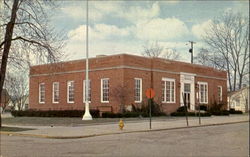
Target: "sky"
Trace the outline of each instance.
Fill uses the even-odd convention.
[[[190,62],[190,53],[188,53],[190,46],[189,41],[195,41],[194,48],[194,55],[198,53],[199,49],[206,46],[202,39],[204,33],[204,29],[208,27],[212,20],[226,12],[241,12],[247,16],[249,11],[249,3],[247,0],[243,1],[214,1],[210,0],[204,1],[183,1],[179,0],[171,1],[119,1],[114,0],[110,1],[89,1],[89,56],[94,57],[97,55],[110,55],[124,53],[137,55],[141,55],[146,45],[157,42],[158,44],[166,49],[175,49],[181,56],[180,61]],[[60,30],[63,30],[67,37],[66,40],[67,45],[64,50],[66,52],[66,56],[65,60],[72,60],[85,58],[86,50],[86,1],[76,1],[72,0],[70,1],[59,1],[60,5],[58,9],[54,10],[51,19],[53,25]]]

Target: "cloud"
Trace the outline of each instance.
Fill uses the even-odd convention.
[[[149,21],[143,22],[137,24],[134,32],[137,38],[141,39],[142,40],[155,40],[153,41],[159,40],[157,41],[164,40],[175,39],[183,36],[188,34],[189,32],[188,28],[187,27],[184,22],[176,18],[168,18],[164,19],[160,18],[155,18]]]
[[[103,19],[106,15],[111,14],[111,16],[114,12],[118,12],[122,7],[123,2],[110,2],[94,1],[90,1],[89,4],[89,17],[91,20],[92,21],[99,21]],[[85,1],[79,2],[78,0],[77,2],[71,3],[65,3],[69,5],[64,5],[61,9],[62,13],[69,17],[77,20],[86,18],[86,6]]]
[[[206,29],[208,29],[212,23],[213,23],[211,19],[208,19],[210,20],[204,22],[200,24],[197,24],[192,27],[192,32],[194,35],[195,36],[200,39],[206,34]]]
[[[132,6],[128,8],[123,8],[123,11],[118,13],[117,16],[120,17],[124,18],[129,21],[133,23],[137,23],[139,21],[143,21],[151,19],[158,16],[160,13],[160,8],[158,2],[156,2],[152,4],[152,6],[146,8],[141,6]]]
[[[89,4],[89,17],[91,21],[101,21],[103,18],[108,17],[116,17],[125,19],[133,23],[137,22],[138,21],[150,19],[158,16],[160,12],[160,8],[158,2],[156,2],[149,6],[148,7],[143,5],[137,6],[131,6],[123,2],[105,1],[106,2],[100,1],[90,1]],[[64,5],[61,9],[62,13],[69,17],[77,20],[86,18],[86,6],[85,2],[75,2],[73,3],[69,3],[68,5]]]
[[[100,24],[96,24],[95,26],[91,27],[89,25],[89,36],[90,40],[102,40],[106,39],[107,40],[116,38],[115,39],[123,38],[129,35],[130,33],[128,29],[126,28],[118,28],[118,27],[114,25]],[[79,41],[83,41],[85,40],[86,32],[86,25],[80,25],[80,26],[73,30],[69,31],[68,36],[70,40]]]
[[[89,30],[89,53],[92,58],[98,54],[111,54],[128,52],[132,53],[138,51],[137,46],[138,48],[137,42],[136,42],[129,40],[124,40],[124,38],[128,38],[130,34],[130,33],[129,29],[125,28],[120,28],[114,25],[98,24],[91,27],[90,25]],[[70,57],[70,59],[76,59],[83,58],[85,55],[86,43],[86,25],[80,25],[80,26],[68,32],[68,40],[66,48],[66,51]]]
[[[71,18],[76,19],[85,19],[86,15],[85,11],[85,7],[80,5],[76,6],[78,5],[67,5],[69,6],[64,6],[60,8],[62,12],[63,13]]]
[[[115,42],[111,41],[99,40],[97,41],[89,42],[89,55],[90,57],[94,57],[97,55],[109,55],[125,53],[140,55],[141,53],[141,49],[140,47],[142,44],[138,42],[130,41],[117,41]],[[70,40],[69,41],[66,47],[66,51],[68,56],[69,56],[69,60],[72,60],[84,58],[86,53],[86,45],[85,41],[80,42],[80,41],[77,42]]]
[[[94,9],[98,10],[103,13],[108,13],[113,12],[120,11],[122,7],[124,4],[123,2],[115,1],[91,1],[90,6],[90,11]]]
[[[93,57],[99,54],[108,54],[127,53],[140,55],[143,50],[143,46],[146,41],[151,41],[168,42],[163,44],[163,46],[170,49],[176,48],[178,50],[183,48],[183,43],[177,42],[173,43],[169,42],[180,38],[189,34],[189,30],[184,22],[174,17],[170,18],[160,18],[160,6],[161,2],[147,3],[143,5],[123,5],[126,3],[117,3],[111,2],[107,3],[92,1],[91,0],[89,10],[90,10],[89,15],[94,22],[89,26],[89,53],[91,57]],[[86,25],[80,25],[68,32],[68,43],[65,51],[71,56],[71,59],[75,59],[84,58],[85,52]],[[64,8],[65,13],[73,18],[84,19],[85,17],[85,9],[83,4],[83,7],[79,6],[68,7]],[[112,18],[119,19],[125,22],[126,27],[122,27],[117,25],[106,24],[102,22],[108,17],[112,24]],[[186,47],[184,51],[186,54],[186,49],[189,50]]]
[[[179,3],[181,1],[179,0],[166,0],[168,1],[163,1],[160,3],[165,4],[170,4],[174,5]]]

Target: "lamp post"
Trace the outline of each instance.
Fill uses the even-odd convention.
[[[88,74],[89,70],[88,55],[88,0],[86,0],[86,68],[85,75],[86,73],[85,89],[82,90],[85,90],[85,112],[83,116],[82,120],[92,120],[92,117],[89,110],[89,72]]]

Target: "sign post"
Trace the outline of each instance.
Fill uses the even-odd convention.
[[[188,119],[188,114],[187,107],[186,102],[187,104],[186,99],[186,97],[182,91],[182,96],[185,110],[185,114],[186,118],[187,128],[189,126]]]
[[[153,100],[152,102],[154,95],[155,97],[155,91],[151,88],[150,88],[146,90],[146,95],[148,99],[149,111],[150,125],[150,130],[152,127],[151,123],[152,119],[152,106]]]
[[[200,108],[199,97],[199,93],[198,91],[196,97],[197,95],[197,101],[199,109],[199,125],[201,125],[201,121],[200,112]]]

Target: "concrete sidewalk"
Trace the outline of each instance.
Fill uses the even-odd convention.
[[[1,134],[15,135],[24,136],[29,136],[47,138],[56,138],[60,139],[75,138],[80,138],[97,136],[126,133],[139,132],[155,131],[164,130],[187,128],[187,126],[185,117],[174,120],[152,120],[152,130],[149,129],[149,121],[127,122],[129,123],[124,122],[125,126],[123,130],[119,130],[118,124],[109,124],[85,126],[55,126],[57,127],[29,126],[28,128],[32,128],[37,129],[35,130],[24,131],[18,132],[7,132],[1,131]],[[189,117],[189,127],[198,127],[216,125],[220,125],[234,123],[245,122],[249,122],[249,115],[233,115],[229,116],[219,116],[205,117],[201,117],[201,125],[199,125],[199,117]],[[28,126],[14,126],[17,127],[22,127],[26,128]],[[8,124],[3,126],[9,126]]]

